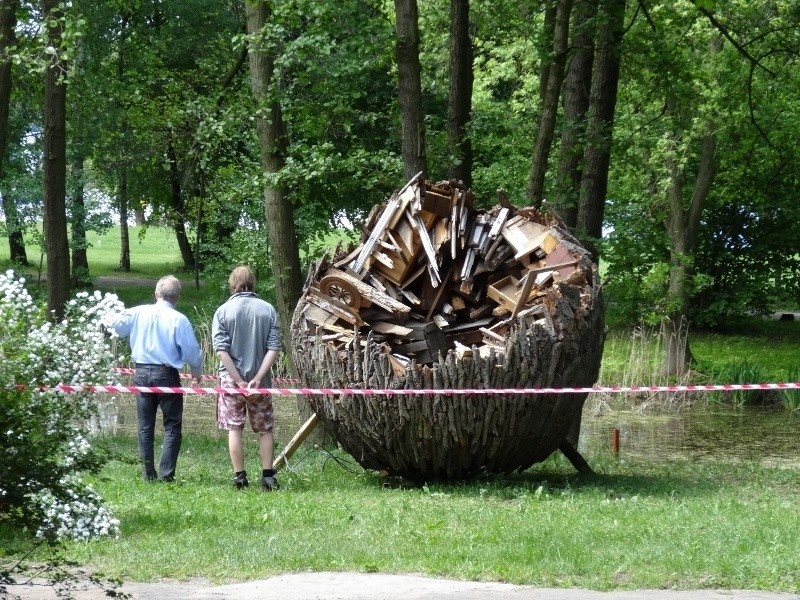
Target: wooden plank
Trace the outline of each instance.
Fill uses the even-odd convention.
[[[450,195],[442,192],[434,188],[430,190],[425,191],[422,204],[422,208],[427,211],[433,213],[442,218],[450,216],[451,203],[451,199]]]
[[[429,306],[429,309],[426,318],[426,320],[430,319],[432,314],[438,306],[445,288],[447,288],[450,281],[452,274],[453,268],[452,264],[449,269],[445,278],[445,285],[438,286],[438,290]]]
[[[395,324],[384,322],[377,322],[372,324],[372,329],[383,334],[389,334],[404,337],[409,335],[413,330],[410,328]]]
[[[537,276],[532,273],[528,273],[525,277],[521,292],[517,303],[513,310],[512,309],[511,319],[514,319],[518,314],[527,301]]]
[[[399,213],[400,199],[397,195],[393,195],[390,199],[366,242],[362,246],[358,256],[353,264],[353,270],[359,272],[363,269],[368,259],[378,242],[383,236],[389,224],[390,220],[394,217],[395,213]]]
[[[507,219],[510,212],[510,208],[502,208],[493,222],[488,235],[489,239],[493,241],[498,238],[501,230]]]
[[[340,302],[317,291],[309,290],[307,297],[308,301],[312,303],[326,311],[334,314],[338,317],[354,325],[360,326],[364,324],[359,315],[352,312],[350,308],[345,304]]]
[[[407,217],[416,230],[428,260],[427,268],[430,275],[433,287],[437,287],[441,282],[441,277],[438,270],[436,254],[429,235],[424,223],[419,215],[413,216],[406,214]]]
[[[289,459],[297,449],[314,430],[318,423],[319,417],[314,413],[303,425],[287,444],[281,453],[276,459],[273,464],[273,469],[278,470],[287,465]]]

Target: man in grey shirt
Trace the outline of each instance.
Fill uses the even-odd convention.
[[[232,271],[228,280],[231,297],[215,311],[212,323],[213,346],[220,360],[220,385],[226,388],[241,388],[245,390],[271,387],[271,368],[278,356],[281,347],[280,330],[276,310],[272,305],[258,297],[254,291],[255,277],[250,268],[241,265]],[[234,485],[241,490],[248,486],[244,455],[243,434],[245,419],[248,415],[252,430],[260,435],[260,455],[262,467],[261,485],[264,491],[273,491],[279,488],[273,467],[274,423],[272,399],[270,395],[253,394],[243,390],[243,393],[220,394],[218,398],[218,426],[228,432],[228,446],[234,472]]]

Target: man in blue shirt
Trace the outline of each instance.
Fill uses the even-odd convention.
[[[134,385],[145,387],[180,387],[180,371],[184,364],[188,364],[192,375],[198,383],[202,372],[202,354],[193,329],[187,317],[174,309],[180,295],[181,285],[178,279],[171,275],[160,278],[155,289],[155,303],[130,308],[113,325],[114,331],[122,337],[130,337],[131,357],[135,364]],[[182,422],[184,399],[182,393],[136,393],[139,451],[145,480],[174,481],[176,465],[182,439]],[[158,406],[162,409],[164,437],[159,467],[157,472],[154,463],[154,431]]]
[[[220,361],[220,386],[227,388],[242,388],[242,393],[220,394],[218,401],[218,423],[220,428],[228,431],[229,452],[234,472],[234,485],[241,490],[249,485],[246,473],[243,442],[244,419],[248,416],[252,430],[259,435],[259,446],[262,469],[261,486],[264,491],[278,490],[278,485],[273,467],[274,419],[272,399],[270,395],[255,394],[246,390],[271,387],[271,369],[281,350],[281,336],[276,310],[272,305],[258,297],[254,291],[255,277],[251,269],[245,266],[238,266],[229,275],[230,298],[216,310],[212,322],[213,346]]]

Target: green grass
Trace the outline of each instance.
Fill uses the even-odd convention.
[[[478,479],[474,482],[402,487],[357,467],[348,456],[307,447],[298,450],[289,472],[280,472],[281,492],[266,495],[252,488],[240,493],[232,488],[225,438],[218,436],[188,435],[179,464],[179,480],[173,485],[141,483],[133,437],[108,438],[120,459],[110,463],[94,484],[122,521],[120,538],[69,545],[69,557],[107,576],[136,581],[204,577],[216,582],[251,580],[291,570],[417,573],[451,578],[592,589],[681,588],[729,588],[800,592],[800,525],[798,469],[771,469],[744,463],[638,463],[615,460],[609,456],[589,457],[598,475],[578,475],[560,455],[521,475]],[[254,439],[247,448],[251,474],[257,470]]]
[[[91,276],[96,280],[95,288],[105,292],[115,292],[128,307],[153,301],[154,282],[164,275],[173,274],[181,280],[183,285],[181,306],[184,311],[190,312],[197,306],[201,306],[208,293],[201,281],[200,289],[196,288],[194,273],[184,271],[175,235],[172,229],[165,227],[129,227],[131,271],[127,272],[119,269],[120,250],[119,227],[114,226],[101,236],[93,231],[87,233],[87,240],[90,244],[87,253]],[[41,249],[33,237],[25,239],[29,266],[21,267],[10,263],[8,245],[5,239],[0,240],[0,270],[12,269],[25,276],[34,292],[38,289],[40,294],[44,293],[44,283],[37,284],[41,260],[42,272],[46,273],[47,268],[46,257],[42,256]],[[147,280],[143,286],[140,280]]]
[[[172,229],[164,227],[129,227],[131,263],[131,272],[119,271],[120,248],[119,227],[114,225],[105,233],[100,235],[93,231],[87,233],[88,250],[87,255],[91,276],[96,277],[115,277],[133,279],[156,279],[165,274],[180,272],[182,265],[175,235]],[[30,266],[23,268],[26,273],[37,273],[40,263],[46,273],[47,258],[42,256],[42,250],[33,236],[27,236],[26,241],[26,250]],[[12,267],[9,261],[9,250],[7,242],[4,238],[0,246],[0,268],[6,269]]]

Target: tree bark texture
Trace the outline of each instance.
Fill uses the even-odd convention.
[[[467,131],[467,125],[470,119],[473,82],[473,50],[470,35],[469,10],[469,0],[451,0],[451,20],[448,107],[448,149],[453,161],[450,171],[451,178],[462,182],[469,189],[472,185],[471,175],[472,163],[472,146]]]
[[[528,198],[532,206],[541,207],[544,191],[545,174],[548,168],[548,162],[554,134],[559,102],[564,75],[568,47],[570,14],[572,9],[572,0],[558,0],[556,4],[556,12],[553,24],[553,33],[552,58],[546,83],[543,98],[534,145],[531,170],[528,185]]]
[[[18,0],[0,0],[0,182],[4,174],[4,162],[8,142],[9,120],[9,112],[12,84],[12,61],[6,54],[6,49],[16,43],[15,29],[17,20],[16,13],[18,6]],[[7,189],[2,191],[2,204],[9,244],[10,258],[12,262],[24,265],[28,264],[22,229],[15,203],[12,195]]]
[[[460,479],[483,473],[507,473],[524,470],[545,459],[574,435],[587,393],[508,394],[500,391],[491,394],[333,395],[311,395],[308,400],[329,434],[364,467],[416,480]],[[410,364],[402,373],[394,369],[384,348],[374,342],[370,330],[362,328],[344,352],[306,334],[301,324],[307,296],[301,298],[292,325],[292,348],[303,385],[313,388],[364,389],[484,389],[581,387],[594,385],[598,376],[603,342],[603,307],[598,277],[588,252],[564,231],[569,249],[580,255],[579,268],[587,278],[583,286],[562,282],[547,290],[548,327],[543,319],[530,324],[519,318],[506,341],[503,353],[480,354],[474,346],[472,353],[461,358],[452,350],[430,365]],[[312,267],[309,283],[319,267]]]
[[[21,222],[17,211],[16,198],[14,192],[9,190],[2,191],[2,206],[5,217],[7,234],[9,238],[10,260],[14,263],[22,265],[29,265],[23,234],[23,226]]]
[[[597,3],[592,0],[578,0],[574,3],[571,30],[572,42],[570,43],[572,55],[569,59],[563,94],[563,109],[564,121],[561,135],[559,163],[554,196],[551,203],[555,211],[567,227],[574,231],[577,224],[578,206],[580,195],[586,124],[591,84],[592,66],[594,55],[594,30],[592,23],[597,11]]]
[[[395,52],[398,71],[399,101],[402,124],[402,154],[404,166],[405,179],[408,180],[421,171],[426,178],[427,167],[425,129],[421,87],[421,69],[419,55],[419,33],[417,0],[395,0],[397,42]]]
[[[124,160],[118,170],[118,194],[117,201],[120,218],[120,252],[119,269],[124,272],[130,272],[131,268],[129,231],[128,224],[128,217],[129,213],[128,200],[127,167]]]
[[[670,243],[670,259],[669,282],[667,296],[670,309],[662,321],[662,332],[664,336],[664,357],[663,370],[666,375],[684,376],[693,359],[688,337],[688,326],[689,282],[701,214],[716,173],[716,139],[713,123],[708,122],[706,133],[700,139],[700,154],[694,188],[687,208],[684,202],[684,175],[674,154],[668,154],[667,169],[670,175],[667,197],[669,210],[665,225]],[[670,100],[666,103],[670,110],[676,110],[674,101]]]
[[[247,0],[245,4],[247,21],[247,32],[253,38],[249,50],[249,60],[252,90],[258,109],[257,125],[262,170],[267,175],[274,175],[283,168],[287,143],[279,96],[278,81],[275,71],[275,57],[265,50],[259,39],[271,16],[268,3]],[[279,185],[266,184],[264,190],[264,206],[270,245],[271,265],[275,282],[276,306],[284,332],[284,344],[288,345],[289,341],[286,332],[303,286],[293,206],[285,189]],[[307,409],[300,403],[301,414]]]
[[[171,143],[168,148],[170,187],[170,219],[174,231],[185,270],[190,270],[194,269],[194,253],[186,233],[185,216],[186,212],[182,186],[183,178],[178,163],[177,153]]]
[[[84,159],[80,153],[72,160],[72,170],[73,190],[71,202],[71,219],[72,223],[71,232],[72,236],[71,243],[71,266],[72,270],[71,283],[74,288],[87,287],[91,284],[87,253],[86,224],[86,211],[84,197],[84,185],[83,181]]]
[[[581,191],[576,230],[597,258],[596,240],[602,238],[602,227],[607,189],[613,126],[617,97],[626,0],[607,0],[600,4],[598,15],[599,23],[590,97],[589,120],[587,126],[587,143],[585,153],[585,170],[582,178]]]
[[[58,50],[61,46],[63,26],[59,20],[59,0],[44,0],[42,6],[45,20],[53,23],[48,28],[48,44],[57,51],[48,56],[44,80],[44,102],[43,169],[44,173],[43,200],[44,207],[43,228],[47,258],[47,287],[48,311],[56,318],[61,318],[70,292],[69,247],[68,243],[66,209],[66,84],[63,78],[66,74],[66,65],[59,57]]]

